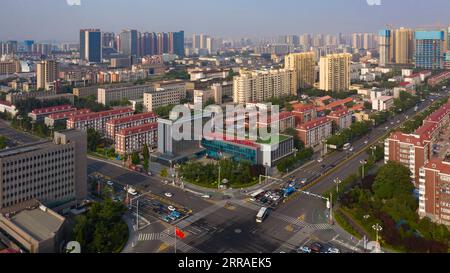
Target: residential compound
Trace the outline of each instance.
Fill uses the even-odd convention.
[[[110,120],[124,117],[133,115],[134,111],[130,108],[122,108],[118,109],[100,112],[83,114],[77,115],[70,117],[67,121],[67,129],[75,129],[83,131],[87,131],[89,129],[93,129],[103,134],[107,133],[106,132],[106,123]]]
[[[33,121],[42,122],[46,117],[51,115],[53,114],[69,112],[72,112],[77,109],[71,105],[62,105],[60,106],[56,106],[52,107],[35,109],[30,113],[28,115]]]
[[[87,145],[86,134],[82,132],[71,130],[68,130],[55,133],[53,142],[45,141],[21,146],[1,151],[0,154],[0,209],[4,209],[21,204],[27,201],[37,199],[48,206],[57,210],[74,206],[81,203],[87,197],[87,183],[86,154]]]
[[[138,114],[110,120],[106,124],[106,132],[105,136],[107,139],[114,140],[116,136],[116,134],[124,129],[131,128],[129,127],[134,127],[149,123],[153,123],[157,121],[157,115],[152,112],[148,112],[146,113]]]
[[[421,216],[428,216],[435,221],[449,224],[449,212],[450,206],[448,200],[448,181],[445,180],[448,173],[448,163],[442,157],[439,150],[438,145],[441,140],[441,134],[448,130],[450,123],[450,101],[433,113],[424,121],[423,126],[419,128],[412,134],[404,134],[400,132],[393,133],[385,142],[385,162],[394,161],[401,163],[410,169],[411,173],[411,178],[419,192],[419,212]]]
[[[233,84],[233,95],[234,103],[243,104],[257,102],[263,102],[275,97],[289,96],[297,94],[294,72],[290,70],[282,69],[277,70],[257,71],[251,71],[241,70],[239,76],[234,77]]]
[[[305,145],[305,147],[309,147],[314,148],[324,143],[322,142],[328,138],[328,137],[332,135],[332,130],[333,128],[331,119],[327,117],[322,117],[304,123],[299,125],[296,129],[297,129],[298,135]]]
[[[322,90],[336,92],[349,90],[351,82],[350,77],[350,64],[352,55],[347,53],[341,54],[330,54],[320,59],[320,89]]]

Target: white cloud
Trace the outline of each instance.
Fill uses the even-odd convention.
[[[67,4],[71,6],[80,6],[81,4],[81,0],[66,0]]]
[[[382,0],[366,0],[368,5],[371,6],[380,6],[382,4],[381,1]]]

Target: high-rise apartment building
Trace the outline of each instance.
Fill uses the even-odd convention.
[[[391,63],[392,59],[391,52],[391,38],[392,34],[390,29],[385,29],[379,31],[379,65],[382,67],[386,66],[387,64]]]
[[[292,95],[296,95],[297,93],[294,72],[286,69],[281,69],[279,70],[257,71],[249,71],[241,70],[240,76],[234,77],[233,92],[233,98],[235,103],[244,104],[254,102],[263,102],[275,97],[280,97]]]
[[[50,90],[52,85],[57,79],[58,67],[56,61],[52,60],[45,60],[47,61],[42,61],[36,64],[36,73],[37,83],[36,88],[39,89],[43,89]]]
[[[394,30],[395,50],[395,64],[411,64],[413,60],[414,44],[413,39],[414,37],[414,33],[411,29],[402,28]]]
[[[341,54],[330,54],[320,59],[320,89],[327,91],[331,91],[336,92],[349,90],[351,82],[350,75],[350,64],[352,55],[347,53],[343,53]]]
[[[102,60],[102,32],[98,29],[81,29],[80,32],[80,60],[91,63],[100,63]]]
[[[87,197],[87,168],[86,164],[87,144],[86,134],[82,132],[71,130],[68,130],[55,133],[53,142],[47,141],[24,145],[9,149],[0,152],[0,209],[4,209],[12,206],[19,205],[31,200],[36,199],[48,206],[58,210],[80,204]]]
[[[315,71],[316,61],[314,52],[307,52],[303,53],[294,53],[290,54],[285,57],[285,68],[289,70],[293,70],[295,79],[296,85],[295,89],[298,90],[300,88],[308,88],[313,86],[315,82]]]
[[[426,69],[444,69],[444,53],[445,35],[444,31],[415,31],[415,41],[416,45],[415,56],[416,67]]]

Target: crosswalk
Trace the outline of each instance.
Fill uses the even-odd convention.
[[[160,233],[150,233],[144,234],[146,233],[140,233],[138,237],[138,241],[150,241],[161,240],[161,239],[163,235]]]

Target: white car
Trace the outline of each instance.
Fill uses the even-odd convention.
[[[209,195],[202,195],[202,198],[206,199],[210,199],[212,197]]]
[[[176,210],[175,207],[171,206],[169,206],[168,209],[170,211],[175,211]]]
[[[365,143],[363,144],[368,144],[368,140],[367,140],[363,142]]]
[[[355,151],[354,150],[354,148],[352,147],[348,150],[351,152]]]
[[[111,181],[107,181],[106,184],[110,186],[113,186],[115,184]]]
[[[323,162],[323,158],[320,158],[316,161],[319,163]]]
[[[329,248],[328,247],[327,253],[337,254],[340,253],[340,250],[336,248],[331,248],[333,247]]]
[[[127,191],[128,193],[134,196],[136,196],[138,194],[135,189],[131,188],[130,187]]]
[[[307,181],[306,177],[305,179],[304,177],[300,182],[301,184],[305,184]]]
[[[168,192],[164,194],[166,195],[165,196],[169,198],[173,197],[173,194]]]

